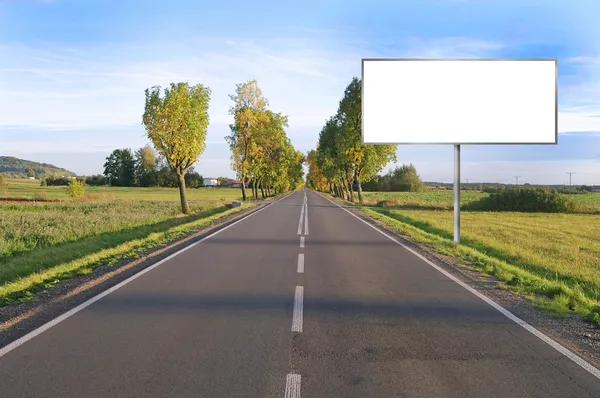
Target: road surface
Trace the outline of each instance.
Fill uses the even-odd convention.
[[[209,238],[147,272],[11,350],[0,351],[0,397],[312,397],[600,397],[600,379],[412,253],[315,192],[296,192]]]

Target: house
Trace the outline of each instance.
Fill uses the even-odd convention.
[[[242,182],[238,180],[230,180],[229,182],[229,186],[232,188],[241,188],[242,184]],[[247,184],[246,185],[247,187]]]
[[[218,183],[218,179],[216,178],[203,178],[203,185],[207,187],[215,187],[219,185]]]

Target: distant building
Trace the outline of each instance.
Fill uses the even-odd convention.
[[[238,180],[230,180],[230,185],[228,185],[232,188],[241,188],[242,184],[242,182]]]
[[[215,187],[219,185],[218,183],[218,179],[216,178],[203,178],[203,185],[207,187]]]

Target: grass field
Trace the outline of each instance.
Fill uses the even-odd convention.
[[[86,186],[86,193],[92,201],[137,200],[150,200],[173,201],[179,200],[179,193],[177,189],[171,188],[139,188],[117,187],[102,187]],[[65,186],[42,187],[39,180],[13,180],[9,179],[6,187],[0,187],[0,198],[15,198],[36,199],[45,196],[49,199],[60,199],[64,200],[68,199]],[[241,199],[241,188],[204,188],[187,188],[188,200],[219,200],[223,202],[232,200]]]
[[[78,274],[84,274],[103,264],[111,264],[124,257],[134,256],[149,248],[161,245],[184,234],[207,226],[228,215],[247,208],[228,209],[225,205],[240,197],[240,189],[220,188],[201,188],[188,190],[192,214],[185,216],[180,213],[179,194],[176,188],[153,188],[87,187],[88,196],[80,201],[70,200],[65,193],[65,187],[44,187],[25,181],[10,181],[7,188],[0,188],[0,195],[4,194],[5,200],[0,200],[0,304],[6,304],[19,299],[27,299],[37,290]],[[41,192],[58,201],[26,201],[6,200],[10,198],[37,198]]]
[[[587,317],[600,327],[600,239],[600,214],[505,213],[493,212],[461,212],[461,246],[453,245],[453,215],[452,208],[453,192],[395,193],[376,193],[370,192],[365,194],[369,204],[362,207],[366,214],[384,223],[393,229],[433,248],[439,252],[467,260],[484,272],[496,275],[504,287],[531,296],[537,305],[558,315],[573,312]],[[570,195],[574,199],[592,206],[600,205],[600,194]],[[477,199],[487,194],[462,191],[461,203]],[[382,206],[382,201],[387,201],[386,206]]]

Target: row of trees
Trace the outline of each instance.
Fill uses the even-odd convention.
[[[363,203],[362,190],[362,182],[372,180],[390,161],[396,161],[396,145],[385,144],[381,145],[362,144],[361,80],[355,77],[347,87],[341,100],[336,114],[327,120],[320,133],[316,151],[310,151],[307,156],[309,171],[307,183],[311,188],[319,190],[328,190],[338,196],[350,201],[354,201],[354,190],[356,185],[359,201]]]
[[[235,94],[229,95],[233,103],[229,111],[235,120],[230,126],[231,134],[225,137],[230,146],[231,154],[231,166],[241,181],[249,181],[252,188],[252,197],[257,199],[259,186],[263,197],[297,188],[303,181],[303,164],[305,160],[302,152],[295,149],[286,134],[285,128],[288,127],[288,117],[280,113],[276,113],[268,108],[268,101],[262,94],[255,79],[236,86]],[[245,184],[242,184],[242,196],[245,201],[248,197]]]
[[[267,109],[267,102],[257,85],[257,81],[253,80],[236,86],[236,93],[230,96],[234,103],[230,110],[235,122],[230,125],[231,134],[226,137],[232,152],[231,159],[233,168],[242,182],[251,181],[253,197],[258,198],[259,185],[263,195],[271,195],[271,189],[276,193],[283,192],[295,187],[302,182],[302,153],[295,150],[286,135],[287,117]],[[177,177],[183,213],[190,214],[186,193],[186,175],[191,174],[192,167],[204,151],[206,146],[206,136],[209,120],[208,112],[211,92],[209,88],[201,84],[191,86],[187,83],[173,83],[163,91],[158,85],[146,90],[145,108],[142,121],[150,141]],[[246,183],[241,183],[243,199],[247,200]]]

